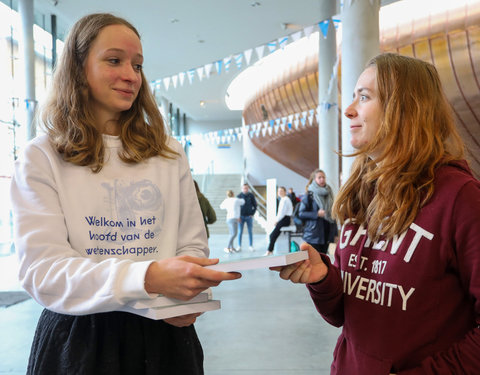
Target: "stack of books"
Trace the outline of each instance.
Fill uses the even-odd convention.
[[[160,295],[155,298],[134,301],[124,306],[121,310],[143,316],[155,320],[196,313],[200,313],[208,311],[220,309],[221,305],[220,301],[211,299],[210,291],[205,291],[187,301],[185,301]],[[226,272],[236,272],[244,270],[273,267],[278,266],[283,266],[302,261],[308,258],[308,251],[299,251],[273,256],[254,257],[248,258],[242,258],[224,262],[209,266],[205,268]]]
[[[195,313],[199,313],[214,310],[220,309],[221,305],[219,300],[210,299],[210,292],[205,291],[187,301],[185,301],[160,295],[153,299],[137,300],[126,305],[120,310],[132,313],[156,320]]]

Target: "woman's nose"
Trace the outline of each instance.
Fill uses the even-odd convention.
[[[344,113],[345,116],[350,119],[354,118],[356,116],[356,112],[354,108],[353,107],[353,103],[346,108],[346,109]]]
[[[125,64],[122,73],[123,79],[126,80],[133,82],[139,79],[137,72],[134,67],[130,64]]]

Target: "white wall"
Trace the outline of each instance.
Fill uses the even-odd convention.
[[[191,145],[187,147],[187,152],[192,173],[197,174],[213,173],[216,174],[243,174],[243,154],[241,141],[235,140],[228,142],[230,148],[219,148],[220,145],[215,143],[209,143],[199,135],[213,131],[239,127],[242,125],[235,121],[203,122],[195,122],[191,120],[187,122],[187,132],[191,137]]]
[[[268,156],[257,148],[247,136],[245,144],[245,150],[247,171],[254,185],[266,185],[266,179],[272,178],[276,178],[277,182],[277,186],[284,186],[287,188],[292,187],[297,195],[304,193],[307,180],[302,176],[284,166]]]

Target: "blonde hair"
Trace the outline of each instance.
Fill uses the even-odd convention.
[[[89,166],[93,172],[99,172],[104,164],[104,146],[102,137],[95,125],[95,119],[90,109],[89,103],[91,99],[85,73],[85,63],[92,44],[102,29],[111,25],[123,25],[129,28],[140,38],[138,31],[126,20],[107,13],[98,13],[85,16],[75,23],[66,39],[63,52],[59,59],[54,73],[51,91],[41,113],[41,119],[54,148],[63,155],[64,160],[80,166]],[[121,126],[120,137],[124,150],[120,156],[125,163],[138,163],[155,155],[173,159],[179,154],[167,145],[168,137],[167,130],[145,76],[141,71],[142,84],[137,97],[130,109],[122,113],[119,120]]]
[[[227,190],[227,196],[230,197],[234,197],[234,192],[231,190]]]
[[[309,179],[307,182],[305,189],[306,193],[307,192],[310,185],[315,178],[317,174],[318,173],[322,173],[326,178],[326,176],[325,172],[321,169],[316,169],[312,172],[311,173]]]
[[[333,214],[342,224],[349,218],[358,223],[368,223],[368,236],[376,241],[382,234],[388,239],[407,230],[412,223],[420,209],[433,196],[435,171],[438,167],[454,160],[464,159],[464,145],[456,129],[451,108],[444,94],[437,70],[432,64],[413,58],[390,53],[386,53],[373,58],[367,66],[376,68],[376,83],[383,114],[380,126],[373,140],[354,154],[356,158],[353,164],[350,177],[341,189],[333,205]],[[375,161],[366,156],[374,150],[381,150]]]

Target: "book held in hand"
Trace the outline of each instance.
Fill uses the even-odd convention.
[[[206,268],[220,271],[229,272],[261,268],[266,268],[278,266],[284,266],[308,259],[308,251],[299,251],[273,256],[268,256],[244,258],[223,262],[214,265],[206,266]]]
[[[221,308],[220,300],[209,300],[205,302],[190,303],[161,307],[139,308],[135,308],[128,305],[123,306],[120,310],[126,312],[132,313],[152,319],[157,320],[163,319],[195,313],[202,313],[208,311],[217,310]]]
[[[152,299],[143,299],[134,301],[127,304],[129,306],[138,309],[153,308],[170,306],[175,305],[195,303],[201,302],[205,302],[209,300],[209,292],[205,291],[190,299],[186,301],[178,299],[168,297],[160,295]]]

